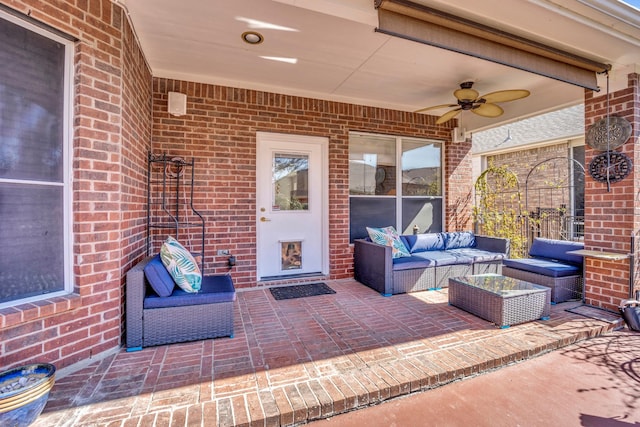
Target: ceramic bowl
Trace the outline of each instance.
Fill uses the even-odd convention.
[[[45,406],[51,389],[54,383],[55,373],[55,367],[50,364],[34,364],[11,369],[0,373],[0,426],[7,427],[26,427],[33,423],[41,413]]]

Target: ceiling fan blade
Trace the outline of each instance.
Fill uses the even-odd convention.
[[[479,94],[480,93],[475,90],[470,88],[462,88],[454,91],[453,93],[456,98],[460,100],[471,101],[475,100],[478,98]]]
[[[446,113],[439,117],[437,121],[436,120],[436,124],[440,124],[444,123],[457,116],[462,110],[461,108],[457,108]]]
[[[497,117],[503,114],[504,110],[500,106],[493,104],[487,103],[483,103],[471,109],[472,112],[478,115],[485,117]]]
[[[445,108],[451,108],[459,106],[456,104],[444,104],[442,105],[438,105],[424,108],[414,111],[416,113],[422,112],[430,110],[440,109]]]
[[[527,90],[505,90],[493,92],[482,96],[481,99],[485,99],[486,103],[491,103],[506,102],[524,98],[530,95],[530,92]]]

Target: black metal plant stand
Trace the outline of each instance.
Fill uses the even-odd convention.
[[[205,222],[203,216],[193,207],[194,185],[194,171],[195,159],[187,161],[180,157],[170,157],[166,154],[155,155],[149,151],[148,156],[147,185],[147,234],[146,239],[147,255],[151,255],[154,250],[158,250],[167,235],[172,235],[189,249],[196,259],[200,258],[200,268],[203,272],[205,251]],[[155,241],[154,238],[162,238],[162,241]]]

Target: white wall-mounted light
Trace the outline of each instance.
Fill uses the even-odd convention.
[[[186,108],[187,95],[182,93],[174,92],[168,92],[168,111],[171,115],[176,116],[181,116],[186,114]]]
[[[461,127],[455,127],[452,131],[452,140],[454,143],[458,143],[465,142],[466,140],[466,129]]]

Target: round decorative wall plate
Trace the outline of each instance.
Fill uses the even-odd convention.
[[[595,149],[603,151],[610,150],[617,148],[624,144],[630,138],[632,131],[632,126],[626,119],[616,116],[610,116],[601,119],[592,126],[588,131],[586,135],[586,144]],[[608,133],[607,130],[607,122],[608,124]]]
[[[620,181],[630,174],[632,167],[632,163],[629,157],[622,153],[616,151],[601,153],[593,158],[589,165],[589,171],[591,175],[596,181],[606,182],[608,178],[608,182],[615,182]]]

